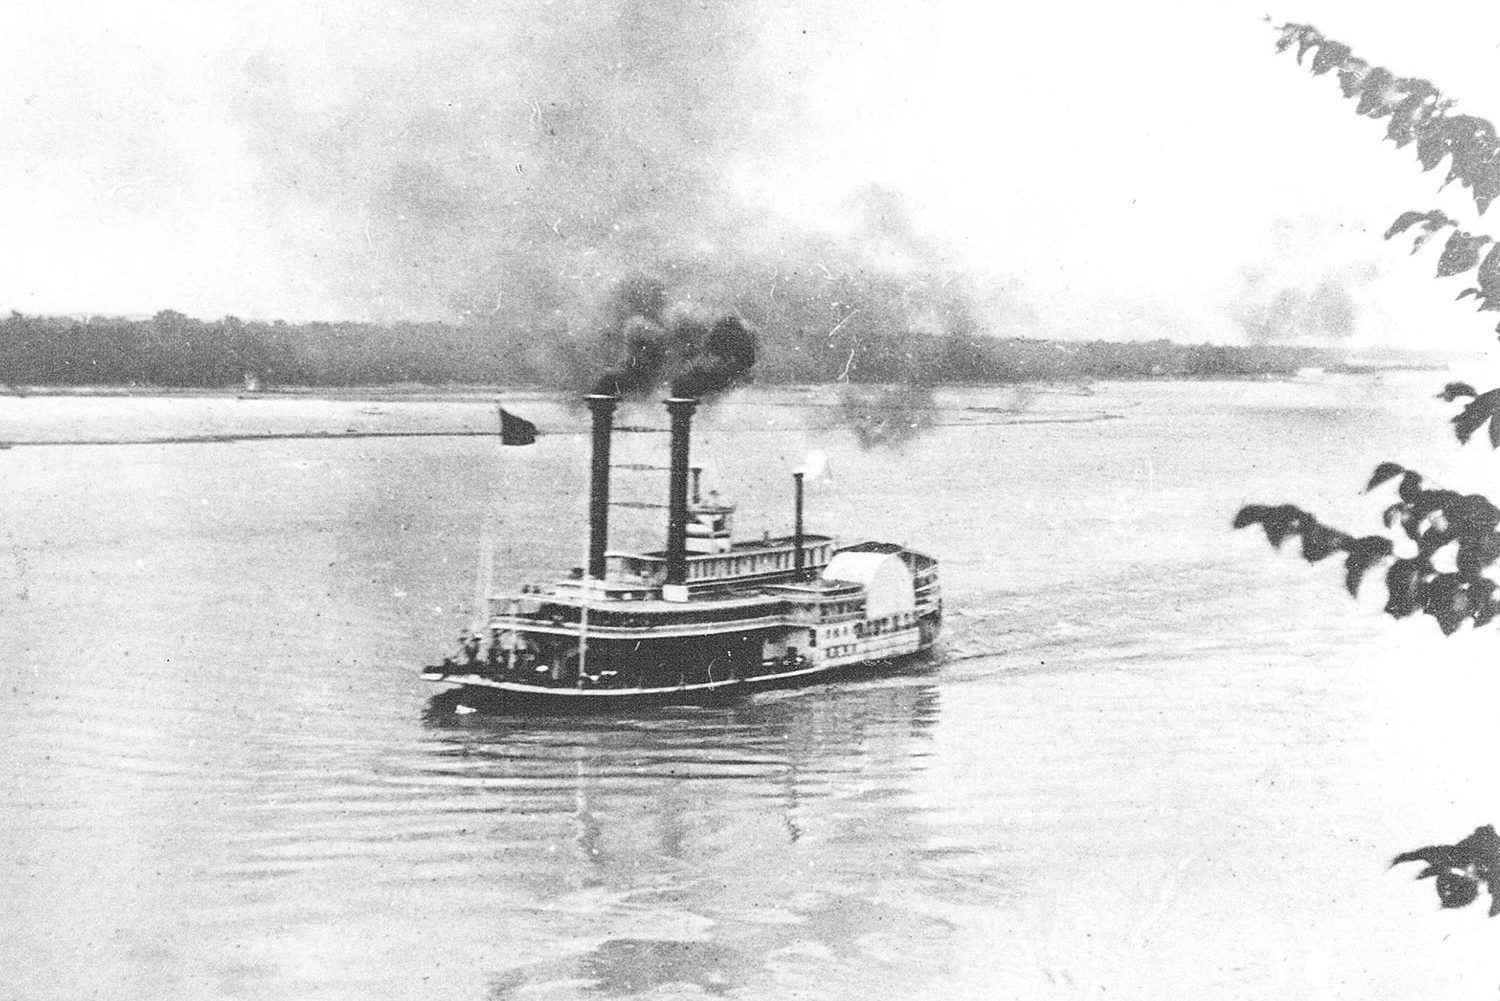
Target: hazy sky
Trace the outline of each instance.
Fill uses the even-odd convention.
[[[1030,3],[768,0],[733,3],[548,0],[306,0],[10,0],[0,15],[0,203],[8,227],[0,252],[0,307],[33,312],[150,313],[166,307],[203,317],[326,318],[453,317],[567,279],[585,292],[632,268],[752,252],[784,269],[827,267],[809,247],[848,244],[836,267],[927,268],[974,284],[992,329],[1011,334],[1240,339],[1248,315],[1324,293],[1353,316],[1352,342],[1492,344],[1493,318],[1448,305],[1462,280],[1432,281],[1435,250],[1413,259],[1379,235],[1400,210],[1444,206],[1483,232],[1500,229],[1382,138],[1385,124],[1356,118],[1331,76],[1316,79],[1275,50],[1266,17],[1312,22],[1374,63],[1431,79],[1473,113],[1500,118],[1500,11],[1495,4],[1304,2],[1274,10],[1249,2]]]

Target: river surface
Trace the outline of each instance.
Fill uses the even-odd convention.
[[[586,448],[583,414],[538,396],[509,401],[544,432],[534,447],[501,448],[488,437],[359,437],[393,432],[489,430],[495,411],[483,398],[0,398],[0,563],[0,998],[797,998],[1490,998],[1500,986],[1499,926],[1476,908],[1440,912],[1431,885],[1386,866],[1393,853],[1497,822],[1495,637],[1442,639],[1430,622],[1387,622],[1376,593],[1351,601],[1333,562],[1312,566],[1228,525],[1241,503],[1295,501],[1363,533],[1384,504],[1358,492],[1378,460],[1405,461],[1464,489],[1496,489],[1496,462],[1481,445],[1455,446],[1431,374],[1272,383],[1150,383],[943,392],[935,428],[899,449],[861,450],[824,393],[752,391],[701,411],[694,451],[750,536],[789,528],[792,468],[821,451],[829,472],[808,488],[809,530],[906,542],[942,558],[948,618],[938,662],[859,683],[755,697],[737,706],[582,719],[511,718],[449,711],[416,676],[469,623],[486,565],[501,587],[550,577],[582,559]],[[619,509],[615,545],[655,545],[661,511]],[[617,462],[664,463],[662,435],[622,435]],[[661,474],[620,472],[616,497],[661,500]],[[329,438],[129,444],[168,437],[325,433]],[[652,407],[622,412],[619,423],[663,426]]]

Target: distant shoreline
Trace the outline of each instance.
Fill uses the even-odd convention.
[[[53,397],[103,398],[235,398],[244,400],[315,399],[334,401],[411,402],[493,402],[498,398],[551,400],[569,397],[569,390],[533,385],[427,384],[376,384],[360,386],[279,385],[251,390],[235,386],[69,384],[25,385],[0,384],[0,398]],[[1361,375],[1394,372],[1447,371],[1455,361],[1346,362],[1304,367],[1294,371],[1160,374],[1154,375],[1130,374],[922,384],[932,390],[1067,386],[1101,382],[1230,382],[1291,380],[1309,372],[1330,375]],[[829,382],[811,383],[766,383],[749,383],[759,389],[795,392],[836,389],[876,390],[902,383]]]
[[[213,393],[267,390],[282,393],[323,392],[363,398],[371,391],[392,396],[448,399],[498,386],[517,387],[509,392],[542,391],[540,387],[587,386],[622,361],[627,348],[618,330],[586,336],[512,328],[438,323],[246,323],[231,317],[205,322],[166,309],[148,319],[46,317],[15,314],[0,319],[0,387],[73,387],[95,395],[174,391],[191,388]],[[990,333],[961,324],[941,332],[914,329],[906,321],[856,309],[841,322],[827,327],[824,309],[750,321],[758,331],[753,378],[762,385],[985,385],[1104,380],[1285,377],[1307,369],[1330,371],[1443,364],[1443,353],[1331,343],[1191,343],[1173,340],[1052,339]]]

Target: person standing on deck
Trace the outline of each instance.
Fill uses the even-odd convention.
[[[486,654],[486,662],[491,674],[499,675],[503,668],[503,653],[501,639],[501,631],[497,628],[492,628]]]

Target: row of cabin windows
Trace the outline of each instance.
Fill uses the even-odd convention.
[[[689,561],[688,576],[695,579],[719,577],[748,570],[756,572],[784,569],[792,569],[795,565],[794,552],[777,552],[757,555],[753,557],[739,557]]]
[[[879,635],[886,632],[909,627],[915,624],[916,617],[913,612],[831,629],[824,631],[824,639],[846,636],[852,632],[857,639]],[[818,632],[812,631],[809,640],[811,646],[817,647]]]

